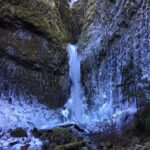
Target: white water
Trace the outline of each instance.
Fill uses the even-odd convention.
[[[72,84],[71,87],[71,93],[70,98],[65,106],[66,108],[66,109],[62,111],[62,113],[66,119],[67,120],[75,120],[77,122],[81,122],[82,120],[83,112],[84,114],[83,108],[83,104],[81,96],[81,92],[80,77],[80,60],[77,53],[77,47],[76,45],[68,44],[67,47],[69,59],[69,76]]]

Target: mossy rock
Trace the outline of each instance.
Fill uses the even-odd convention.
[[[55,148],[56,146],[56,144],[54,143],[47,142],[42,145],[42,150],[50,150]]]
[[[21,128],[17,128],[11,131],[10,132],[10,136],[18,138],[25,137],[27,137],[28,136],[25,130]]]
[[[76,142],[81,140],[81,138],[77,137],[67,129],[62,127],[60,128],[58,128],[46,130],[39,130],[35,128],[32,130],[32,134],[37,138],[41,139],[42,140],[48,140],[52,143],[56,143],[58,145],[66,144],[69,143]]]
[[[63,144],[65,144],[78,141],[79,140],[78,137],[77,137],[70,132],[69,131],[68,129],[64,128],[58,128],[57,130],[57,128],[53,130],[53,133],[50,139],[50,141],[54,142],[60,145]]]
[[[38,0],[34,1],[33,0],[19,1],[11,1],[7,0],[1,2],[0,15],[0,19],[5,19],[9,18],[13,22],[14,20],[18,20],[24,24],[30,24],[28,25],[33,26],[32,29],[42,33],[45,36],[49,39],[53,41],[59,42],[63,47],[65,47],[68,40],[69,40],[70,37],[71,39],[69,31],[67,30],[65,25],[62,21],[61,17],[59,13],[59,9],[57,5],[55,0],[48,2],[42,0]],[[65,16],[67,16],[66,13]]]
[[[32,134],[37,138],[38,138],[43,141],[47,141],[43,144],[42,149],[43,150],[49,149],[60,150],[72,150],[81,149],[82,147],[86,147],[91,150],[93,150],[93,149],[90,143],[86,141],[83,140],[83,138],[75,134],[74,134],[72,130],[66,127],[58,127],[60,128],[49,129],[39,130],[35,128],[32,130]]]

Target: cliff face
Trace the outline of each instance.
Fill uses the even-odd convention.
[[[142,102],[149,100],[150,80],[150,64],[149,59],[150,55],[149,48],[150,50],[149,40],[150,36],[149,31],[149,26],[150,22],[148,17],[150,14],[149,8],[150,4],[148,0],[109,0],[105,1],[93,0],[78,0],[71,9],[66,0],[25,0],[0,0],[0,78],[1,82],[0,87],[0,92],[7,96],[14,95],[26,95],[28,99],[32,99],[32,96],[53,107],[62,106],[67,99],[69,90],[67,57],[66,44],[69,41],[73,42],[78,40],[80,52],[83,57],[81,64],[82,68],[82,82],[88,102],[91,106],[96,103],[97,109],[106,102],[112,101],[114,110],[123,107],[127,102],[129,106],[135,103],[139,108]]]
[[[144,101],[150,100],[150,77],[150,46],[149,42],[150,34],[150,18],[149,20],[150,12],[150,4],[148,0],[108,0],[104,1],[100,0],[89,0],[86,4],[86,9],[84,15],[84,24],[82,34],[79,41],[79,49],[83,57],[82,64],[82,83],[85,88],[85,92],[86,96],[89,101],[89,104],[97,104],[98,109],[106,102],[112,101],[113,110],[121,109],[128,105],[129,107],[135,104],[140,107]]]
[[[42,101],[40,102],[46,103],[52,107],[58,107],[63,105],[66,100],[68,96],[68,87],[69,87],[67,79],[68,68],[67,65],[67,53],[65,48],[67,41],[72,41],[72,36],[70,31],[68,27],[62,19],[60,14],[60,3],[56,0],[52,0],[48,1],[40,0],[0,0],[0,66],[0,94],[5,94],[6,96],[19,95],[27,96],[27,99],[32,99],[32,97],[36,97],[38,99]],[[61,5],[64,5],[65,9],[69,7],[64,2]],[[68,12],[68,17],[72,16]],[[64,16],[67,17],[67,14]]]

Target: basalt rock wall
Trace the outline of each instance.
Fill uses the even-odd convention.
[[[72,34],[70,29],[67,24],[67,20],[62,19],[63,13],[60,9],[60,7],[67,8],[69,11],[69,6],[64,2],[59,3],[59,1],[55,0],[48,0],[50,1],[42,0],[0,0],[0,94],[7,96],[23,96],[30,100],[33,97],[46,104],[52,107],[59,107],[63,106],[68,97],[69,93],[68,70],[66,45],[68,41],[73,41]],[[63,15],[67,18],[71,17],[71,12],[68,12],[68,14]]]
[[[122,108],[126,104],[130,106],[136,103],[136,106],[140,107],[144,102],[150,100],[150,56],[150,45],[149,41],[150,37],[150,1],[148,0],[88,0],[85,6],[84,20],[82,32],[79,42],[79,51],[83,57],[81,67],[82,65],[82,84],[84,88],[86,97],[89,102],[91,106],[95,103],[98,105],[98,109],[106,102],[112,101],[114,110],[118,108]]]

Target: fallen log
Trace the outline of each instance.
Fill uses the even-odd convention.
[[[94,150],[94,149],[88,142],[84,141],[80,142],[76,142],[63,145],[56,147],[55,150],[79,150],[84,147],[86,147],[90,150]]]

